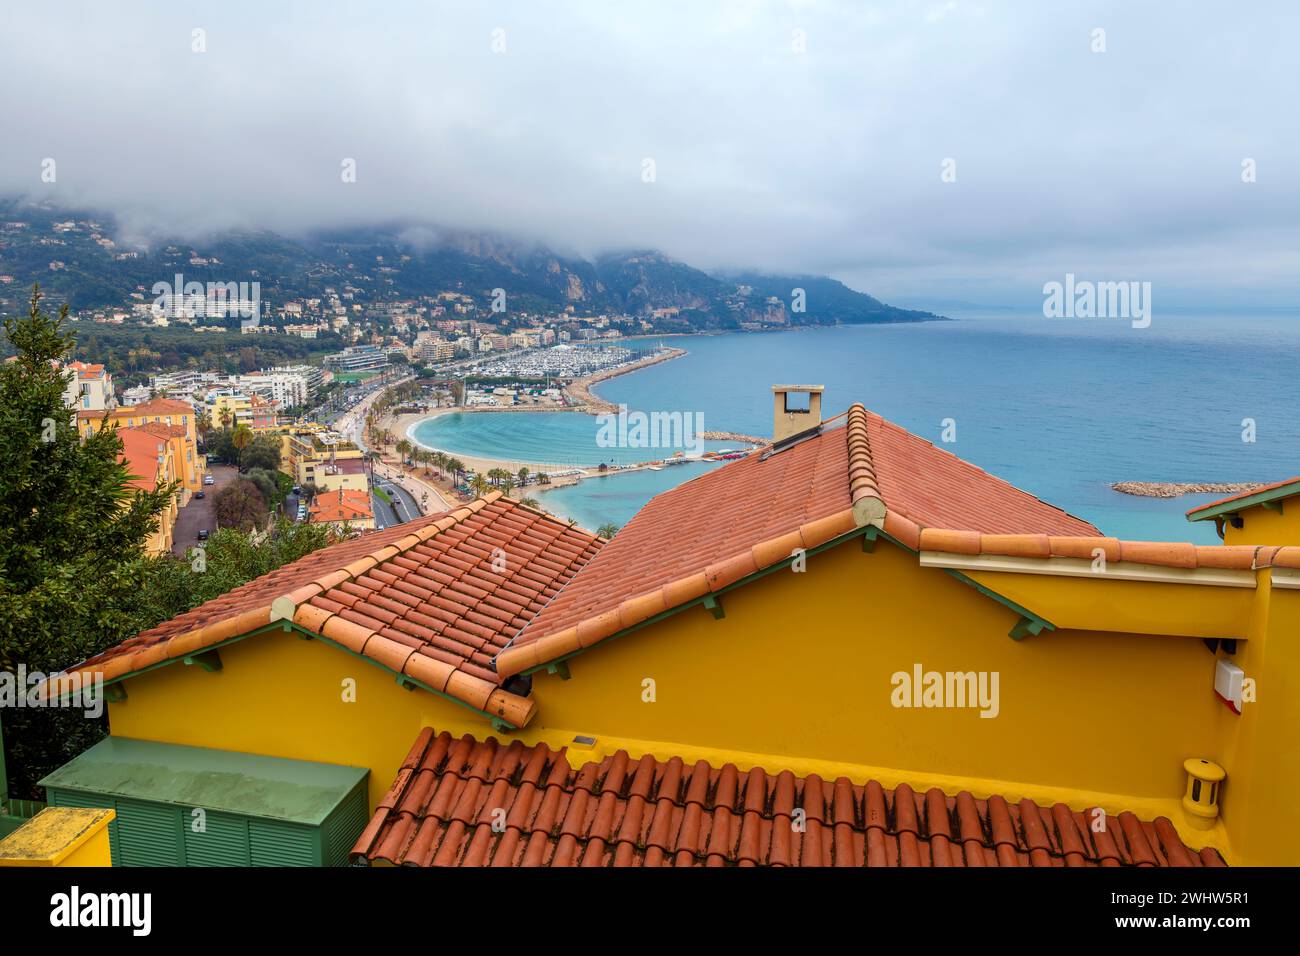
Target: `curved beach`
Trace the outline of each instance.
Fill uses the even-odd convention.
[[[419,447],[455,455],[471,470],[480,473],[499,468],[514,472],[526,467],[531,473],[544,472],[555,476],[548,487],[556,487],[574,483],[588,477],[606,476],[656,467],[672,453],[656,454],[656,449],[645,448],[646,460],[603,470],[597,465],[509,457],[474,455],[439,447],[417,437],[416,430],[420,424],[450,413],[467,414],[557,414],[575,412],[589,415],[616,414],[619,407],[599,397],[592,389],[598,383],[686,355],[685,349],[672,348],[628,364],[604,370],[576,379],[563,389],[568,403],[564,406],[486,407],[450,407],[399,416],[393,421],[394,429]],[[699,437],[708,440],[761,444],[763,439],[732,433],[705,433]],[[689,456],[687,460],[700,460],[700,456]]]

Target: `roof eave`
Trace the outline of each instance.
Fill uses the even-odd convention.
[[[1252,494],[1211,503],[1186,511],[1186,518],[1191,522],[1223,517],[1234,514],[1246,509],[1280,501],[1300,494],[1300,477],[1273,488],[1256,492]]]

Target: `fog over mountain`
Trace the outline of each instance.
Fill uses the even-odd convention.
[[[1001,2],[608,2],[111,4],[53,1],[0,10],[0,51],[8,75],[0,109],[0,192],[113,211],[126,239],[267,227],[289,235],[405,219],[431,224],[409,242],[437,242],[437,228],[497,231],[592,260],[609,251],[656,249],[699,268],[826,274],[901,306],[953,300],[1021,304],[1040,301],[1042,284],[1065,274],[1153,282],[1157,301],[1293,305],[1300,295],[1300,126],[1294,119],[1299,8],[1282,0],[1249,5]],[[55,160],[55,182],[41,180],[46,159]]]

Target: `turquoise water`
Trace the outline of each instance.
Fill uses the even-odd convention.
[[[832,328],[670,339],[688,355],[601,383],[601,397],[639,410],[702,410],[705,429],[770,434],[772,383],[813,382],[826,385],[826,415],[841,411],[854,401],[1119,537],[1216,542],[1212,526],[1185,522],[1184,511],[1217,495],[1151,499],[1117,494],[1107,486],[1114,481],[1273,481],[1300,473],[1300,315],[1162,315],[1157,312],[1149,329],[1133,329],[1127,321],[976,317],[954,322]],[[519,450],[555,448],[580,460],[587,440],[594,446],[594,420],[576,415],[466,415],[440,433],[438,447],[495,457],[528,458]],[[622,474],[541,493],[544,505],[589,527],[624,523],[652,495],[698,473],[703,466],[687,465],[651,472]],[[956,442],[941,443],[945,418],[956,421]],[[1256,441],[1242,441],[1243,419],[1255,420]]]
[[[663,435],[664,441],[659,447],[602,447],[598,442],[601,424],[596,416],[573,412],[534,412],[500,413],[471,412],[447,414],[418,423],[410,435],[422,444],[454,454],[574,467],[613,464],[625,465],[672,457],[679,450],[692,452],[682,447],[685,441],[698,435],[698,430],[687,434],[684,420],[676,435],[670,430]],[[743,447],[739,442],[691,441],[695,451]],[[686,412],[680,406],[667,411]]]

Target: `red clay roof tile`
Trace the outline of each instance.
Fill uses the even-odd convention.
[[[324,548],[246,584],[89,659],[73,670],[100,671],[108,681],[250,632],[271,622],[272,603],[290,595],[295,623],[472,706],[520,726],[532,716],[533,702],[500,689],[501,679],[490,668],[491,657],[601,548],[600,538],[495,494],[447,514],[431,516]]]
[[[521,632],[495,662],[501,674],[511,674],[592,645],[645,618],[653,608],[672,609],[789,558],[795,548],[814,548],[867,523],[884,523],[885,530],[912,547],[920,527],[962,528],[975,534],[1034,535],[1039,549],[1046,549],[1046,536],[1098,535],[1096,527],[1053,507],[856,405],[845,414],[842,428],[824,422],[821,433],[781,448],[761,450],[654,497],[619,533]]]
[[[635,763],[624,750],[572,771],[562,750],[439,734],[425,727],[407,757],[393,785],[352,850],[353,858],[420,866],[1078,866],[1124,865],[1200,867],[1226,865],[1215,850],[1189,850],[1165,817],[1148,823],[1122,812],[1104,832],[1094,834],[1089,813],[1072,811],[1061,803],[1047,809],[1024,799],[1011,806],[999,795],[981,801],[965,790],[952,797],[935,788],[920,794],[904,783],[891,792],[872,780],[861,786],[841,777],[830,784],[813,774],[801,779],[786,770],[774,776],[757,767],[743,774],[731,763],[717,769],[700,760],[688,769],[678,756],[661,762],[648,754]]]
[[[967,555],[989,555],[1036,559],[1067,558],[1091,560],[1099,548],[1109,561],[1188,569],[1250,570],[1273,565],[1284,565],[1292,557],[1282,553],[1291,550],[1300,558],[1300,548],[1271,549],[1252,546],[1196,545],[1189,543],[1128,541],[1111,538],[1028,535],[991,535],[968,531],[924,527],[919,533],[918,550]]]

